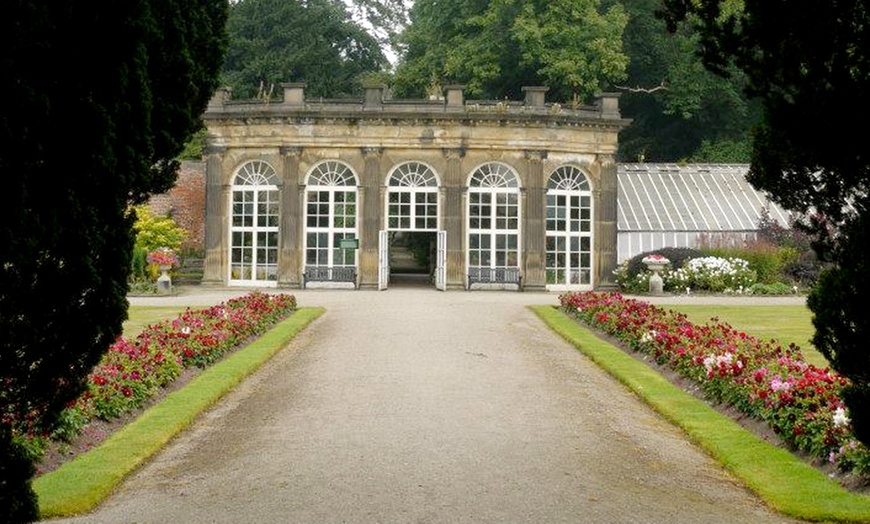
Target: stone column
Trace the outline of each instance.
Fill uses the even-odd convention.
[[[215,286],[227,284],[228,244],[227,233],[229,219],[227,215],[229,184],[224,184],[223,167],[223,156],[226,152],[226,147],[220,146],[207,146],[204,152],[206,159],[206,191],[205,254],[202,284]]]
[[[462,171],[462,159],[465,154],[464,148],[446,148],[442,151],[447,159],[443,182],[445,187],[445,197],[442,209],[444,228],[446,232],[446,289],[465,289],[466,283],[464,246],[465,242],[465,230],[463,206],[463,196],[466,192],[465,183]]]
[[[525,188],[525,204],[522,224],[523,232],[523,275],[522,284],[524,289],[532,291],[540,291],[545,290],[546,282],[546,263],[545,225],[546,193],[543,169],[543,160],[547,158],[547,151],[525,151],[525,157],[527,161],[527,176]]]
[[[300,255],[303,251],[301,223],[302,219],[302,210],[300,209],[299,160],[302,148],[296,147],[280,147],[283,162],[282,173],[280,230],[278,264],[278,288],[301,288]]]
[[[612,155],[603,155],[599,157],[600,175],[599,188],[593,191],[595,215],[595,239],[594,254],[596,258],[597,274],[592,282],[596,289],[613,290],[618,289],[613,273],[617,266],[617,165]]]
[[[361,289],[378,289],[379,253],[379,237],[382,202],[379,197],[381,176],[380,164],[383,148],[377,147],[363,147],[361,151],[364,159],[364,170],[362,184],[360,191],[362,210],[362,217],[360,245],[359,274],[360,278],[359,285]]]

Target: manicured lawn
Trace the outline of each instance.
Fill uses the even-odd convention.
[[[187,307],[181,306],[162,306],[158,307],[140,306],[130,306],[128,309],[128,320],[123,323],[123,335],[125,338],[132,339],[142,331],[146,326],[165,320],[173,319],[177,317],[187,309]]]
[[[662,307],[682,312],[695,324],[705,324],[715,317],[737,329],[762,340],[775,339],[785,346],[791,343],[798,345],[802,350],[807,361],[820,368],[828,367],[827,361],[813,346],[810,341],[815,331],[811,323],[812,312],[804,305],[786,306],[779,305],[743,306],[701,305],[668,305]]]

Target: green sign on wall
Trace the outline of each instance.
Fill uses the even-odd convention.
[[[359,239],[355,238],[344,238],[339,240],[339,247],[342,249],[359,249]]]

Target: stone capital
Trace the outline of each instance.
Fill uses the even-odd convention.
[[[279,151],[281,155],[288,156],[293,156],[298,157],[302,152],[302,147],[296,146],[280,146]]]
[[[442,151],[445,157],[449,160],[455,160],[463,158],[465,156],[466,150],[464,147],[459,147],[455,148],[442,148]]]
[[[547,150],[524,150],[524,155],[526,159],[532,162],[541,162],[547,158],[548,154]]]
[[[226,153],[228,147],[217,145],[206,145],[203,149],[203,154],[208,155],[220,155]]]
[[[380,157],[384,151],[384,147],[368,146],[364,146],[360,148],[362,154],[364,158],[368,159],[374,157]]]

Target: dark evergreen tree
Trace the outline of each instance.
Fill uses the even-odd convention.
[[[672,28],[678,20],[694,20],[701,37],[701,49],[708,68],[724,74],[732,63],[748,76],[748,94],[760,98],[764,117],[755,131],[749,181],[786,208],[817,218],[806,225],[817,233],[816,251],[834,265],[821,277],[808,302],[816,331],[812,342],[851,383],[845,395],[858,439],[870,445],[870,348],[867,344],[869,320],[861,301],[870,295],[870,280],[866,258],[870,205],[870,158],[865,137],[854,125],[870,114],[870,11],[865,0],[820,1],[748,0],[739,3],[720,0],[665,0],[666,15]]]
[[[21,444],[22,432],[49,432],[61,411],[84,391],[87,374],[121,332],[127,312],[126,290],[134,236],[130,206],[171,187],[175,180],[178,156],[189,136],[201,126],[200,116],[214,90],[225,50],[226,0],[133,0],[101,2],[9,0],[0,23],[0,100],[0,171],[3,175],[3,203],[0,207],[0,487],[0,521],[13,523],[37,520],[37,505],[30,486],[34,459]]]

